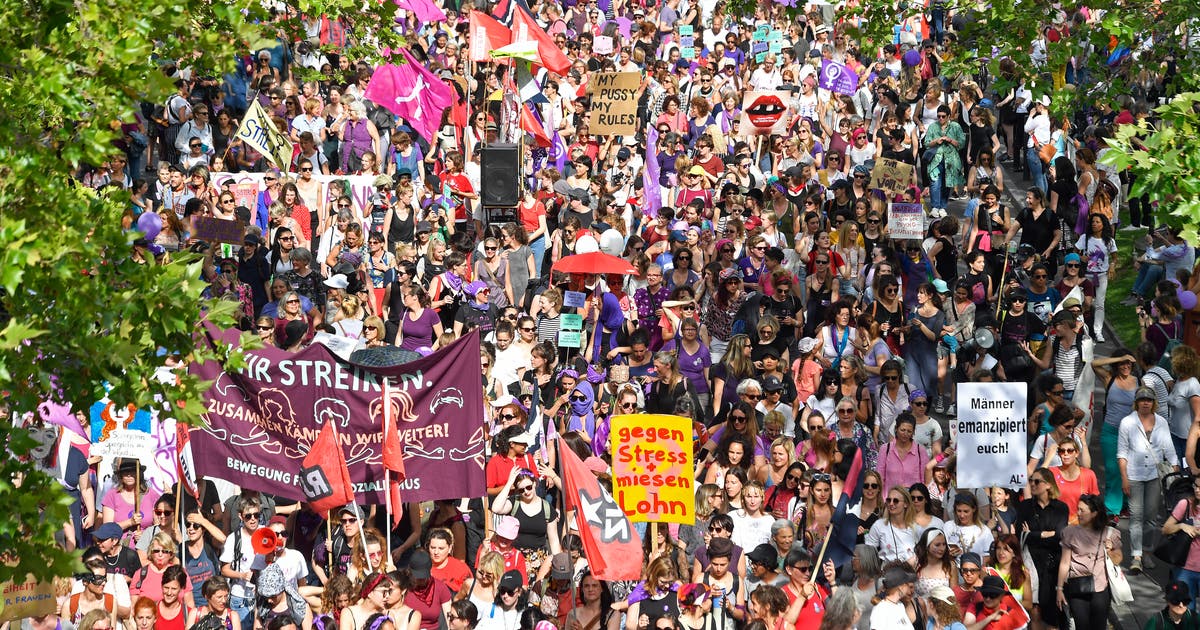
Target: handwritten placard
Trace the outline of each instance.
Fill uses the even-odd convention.
[[[631,135],[637,132],[637,114],[638,91],[641,81],[640,72],[615,72],[613,73],[596,73],[588,83],[588,92],[592,97],[592,116],[590,128],[591,133],[599,135]]]
[[[193,237],[197,239],[212,242],[241,245],[244,241],[246,225],[235,220],[222,219],[214,217],[207,217],[195,216],[193,220]]]
[[[0,583],[0,590],[3,596],[3,606],[0,610],[0,623],[9,622],[35,617],[41,617],[52,613],[58,609],[55,593],[54,583],[49,581],[41,582],[30,576],[27,580],[20,583],[13,581]]]
[[[881,158],[876,161],[871,173],[870,185],[871,189],[880,189],[893,195],[899,195],[910,186],[913,178],[913,167],[903,162],[888,158]]]
[[[614,498],[633,522],[671,522],[687,524],[695,524],[694,497],[693,443],[691,421],[683,417],[663,415],[634,414],[614,416],[611,422],[613,480]]]
[[[581,308],[585,306],[586,300],[586,296],[583,292],[569,291],[565,291],[563,298],[563,303],[564,307],[573,308]]]
[[[610,54],[613,52],[614,46],[613,38],[611,36],[599,35],[594,38],[593,47],[593,52],[600,54]]]
[[[924,237],[924,210],[920,204],[894,203],[889,205],[888,218],[888,226],[889,234],[893,239],[904,240],[914,240],[921,241]]]

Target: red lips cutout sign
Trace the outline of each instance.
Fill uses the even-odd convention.
[[[743,101],[741,132],[756,135],[781,134],[785,133],[789,118],[788,114],[789,110],[787,103],[790,96],[788,92],[778,91],[751,91],[746,94]]]

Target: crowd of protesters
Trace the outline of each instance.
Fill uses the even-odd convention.
[[[162,230],[135,243],[134,258],[151,265],[186,249],[204,253],[207,297],[236,301],[241,328],[282,349],[301,350],[321,333],[428,354],[473,330],[482,331],[481,376],[493,438],[485,498],[410,506],[390,536],[381,506],[347,505],[324,521],[303,504],[205,481],[199,500],[154,493],[130,461],[102,488],[77,450],[44,460],[76,500],[78,526],[64,529],[64,542],[83,553],[83,571],[61,584],[59,613],[22,621],[21,628],[272,629],[701,630],[1015,628],[1105,627],[1112,598],[1105,561],[1140,573],[1163,534],[1200,534],[1200,483],[1166,494],[1159,480],[1176,470],[1197,471],[1200,359],[1183,340],[1199,286],[1194,249],[1175,228],[1155,229],[1155,207],[1129,194],[1129,176],[1100,161],[1116,128],[1153,116],[1151,106],[1172,94],[1172,74],[1128,64],[1117,68],[1133,91],[1070,116],[1049,109],[1053,81],[1091,88],[1085,59],[1050,68],[1045,51],[1100,14],[1054,15],[1030,45],[1042,67],[999,66],[1016,88],[998,92],[987,73],[951,76],[943,63],[972,53],[954,28],[975,16],[932,3],[926,15],[897,24],[895,41],[879,49],[861,49],[831,5],[816,3],[792,19],[785,5],[766,5],[752,17],[728,14],[720,2],[602,3],[533,1],[530,11],[572,63],[567,73],[543,75],[537,109],[544,128],[567,146],[558,165],[520,131],[510,110],[521,105],[509,62],[468,62],[471,5],[447,6],[445,23],[399,18],[412,51],[460,97],[431,139],[363,96],[374,65],[344,54],[338,43],[361,36],[329,17],[305,19],[309,38],[258,51],[222,80],[204,80],[176,68],[177,93],[125,127],[125,139],[110,161],[80,173],[82,185],[130,190],[129,226],[157,212]],[[697,522],[642,530],[645,568],[641,582],[601,582],[589,572],[573,513],[564,514],[549,438],[562,434],[603,484],[611,482],[607,422],[613,414],[678,414],[694,421]],[[1024,487],[955,488],[956,383],[1028,382],[1028,480]],[[609,71],[641,72],[635,136],[591,134],[590,76]],[[481,205],[480,148],[500,138],[525,143],[520,201],[506,222]],[[1126,304],[1138,308],[1142,343],[1103,357],[1108,284],[1118,273],[1137,274]],[[291,164],[276,164],[236,137],[239,120],[256,99],[298,146]],[[1194,542],[1169,589],[1160,627],[1193,627],[1200,586],[1200,544]],[[785,134],[753,135],[741,126],[747,90],[787,91]],[[558,274],[551,267],[565,257],[596,251],[626,259],[636,274]],[[196,217],[239,219],[249,226],[241,247],[225,248],[193,238]],[[898,240],[888,232],[890,202],[921,203],[926,211],[924,239]],[[912,165],[914,176],[899,196],[870,187],[871,171],[881,157]],[[838,521],[833,508],[856,452],[866,463],[860,502]],[[857,71],[858,90],[845,96],[817,87],[823,60]],[[822,545],[837,528],[857,528],[853,561],[834,567]],[[262,173],[256,203],[244,205],[213,173]],[[783,50],[759,55],[750,42],[756,25],[783,32]],[[559,347],[565,313],[585,319],[581,346]],[[1145,229],[1146,251],[1118,251],[1115,231]],[[365,204],[339,176],[375,177]],[[275,551],[254,552],[262,527],[277,535]],[[572,291],[586,294],[582,308],[564,304]],[[681,47],[683,27],[692,27],[695,47]],[[658,179],[644,177],[647,157],[656,161]]]

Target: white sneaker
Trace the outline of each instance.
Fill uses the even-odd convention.
[[[1102,333],[1097,333],[1095,336],[1095,341],[1102,344],[1106,342],[1106,340]]]

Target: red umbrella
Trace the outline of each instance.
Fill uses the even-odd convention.
[[[611,274],[632,275],[636,273],[636,269],[626,260],[598,251],[564,257],[553,264],[552,270],[564,273]]]

